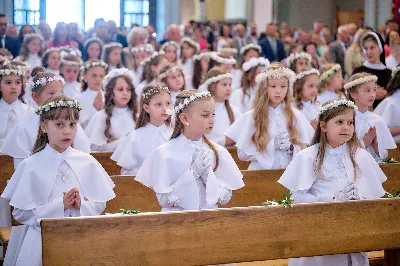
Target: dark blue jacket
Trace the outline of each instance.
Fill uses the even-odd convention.
[[[278,61],[279,62],[285,58],[286,58],[286,55],[283,44],[280,40],[276,40],[277,44],[277,54],[275,58],[275,56],[269,42],[267,38],[260,40],[259,45],[260,45],[262,49],[261,56],[262,56],[268,59],[271,63],[274,62]]]
[[[2,43],[0,39],[0,48],[4,48],[8,50],[14,57],[14,58],[18,56],[20,51],[20,45],[19,41],[8,36],[6,36],[5,39],[5,47],[2,47]]]

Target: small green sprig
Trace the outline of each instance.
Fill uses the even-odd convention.
[[[124,214],[129,215],[139,214],[140,212],[140,210],[138,209],[134,209],[132,210],[124,208],[121,208],[120,211],[120,213]]]
[[[283,192],[282,199],[283,200],[275,200],[275,199],[271,201],[267,200],[267,201],[262,203],[263,206],[283,206],[286,208],[291,208],[294,206],[290,205],[293,203],[293,199],[291,198],[292,194],[287,195],[284,193]]]
[[[400,198],[400,190],[397,191],[393,193],[392,191],[388,192],[386,192],[384,196],[381,198]]]
[[[389,164],[395,163],[398,163],[398,161],[392,157],[389,157],[387,158],[381,162]]]

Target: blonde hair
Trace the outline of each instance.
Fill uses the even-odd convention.
[[[328,110],[318,117],[319,122],[316,129],[311,145],[318,144],[319,142],[319,147],[317,155],[314,162],[314,171],[318,178],[323,178],[322,171],[322,167],[324,160],[327,142],[327,138],[326,133],[322,132],[321,125],[321,121],[326,123],[332,119],[349,111],[353,112],[354,126],[355,128],[355,114],[352,108],[344,105],[339,106]],[[348,141],[349,147],[350,158],[353,166],[354,166],[354,179],[357,175],[357,171],[359,168],[355,160],[355,155],[357,150],[360,146],[359,141],[355,132],[354,131],[352,138]],[[334,100],[330,100],[323,105],[324,106],[330,103],[334,102]]]
[[[369,76],[373,76],[372,74],[364,72],[359,72],[361,73],[357,73],[351,76],[348,81],[349,82],[353,81],[357,79]],[[360,85],[354,86],[352,87],[347,90],[347,98],[352,101],[354,102],[354,100],[351,96],[351,93],[356,93],[362,84],[358,84]]]
[[[295,83],[294,84],[293,94],[294,96],[294,102],[297,108],[301,110],[303,107],[302,98],[302,91],[307,80],[307,78],[313,75],[317,76],[318,78],[318,75],[314,74],[310,74],[312,75],[307,75],[301,78],[302,79],[297,79]],[[317,98],[317,95],[313,101],[315,102]]]
[[[177,113],[176,114],[175,124],[173,132],[171,136],[171,140],[178,137],[178,136],[182,134],[184,127],[183,123],[180,121],[179,116],[181,113],[195,102],[205,100],[210,100],[213,98],[209,97],[205,98],[204,97],[193,101],[193,102],[187,105]],[[198,92],[195,90],[183,90],[176,98],[175,107],[179,106],[181,103],[182,105],[186,98],[187,99],[196,94]],[[203,138],[205,142],[210,148],[213,152],[215,156],[216,160],[216,164],[213,170],[215,172],[219,165],[219,156],[217,151],[215,147],[212,142],[209,141],[206,137],[207,136],[203,136]]]
[[[43,112],[40,116],[40,123],[36,140],[32,151],[32,155],[44,149],[46,145],[47,145],[49,141],[47,133],[43,132],[40,125],[48,121],[53,120],[62,119],[79,121],[79,110],[75,108],[65,107],[58,107],[56,108],[51,108],[48,112]],[[44,104],[47,104],[53,101],[68,100],[72,100],[64,95],[60,95],[51,98],[45,101]]]
[[[338,70],[332,75],[330,77],[323,80],[321,80],[319,88],[318,93],[321,93],[328,89],[327,88],[333,76],[340,72],[342,70]],[[337,64],[332,63],[328,63],[321,66],[319,70],[320,72],[320,77],[322,77],[324,73],[328,71],[336,65]],[[343,96],[344,94],[342,90],[337,90],[336,92],[340,94],[340,96]]]
[[[265,150],[269,141],[268,128],[269,128],[268,111],[269,106],[268,85],[268,78],[259,84],[256,90],[255,100],[253,105],[254,111],[253,115],[255,131],[254,135],[252,137],[252,142],[256,145],[257,151],[261,151]],[[294,113],[291,107],[291,97],[288,89],[288,90],[283,101],[285,114],[287,122],[287,127],[289,135],[290,142],[294,144],[302,144],[298,141],[299,133],[294,124],[295,122],[295,118]],[[277,69],[281,68],[280,63],[273,63],[270,65],[270,69]],[[288,87],[289,89],[289,79],[288,81]]]
[[[136,122],[136,129],[140,128],[146,125],[150,122],[150,115],[143,108],[144,104],[148,105],[153,97],[162,93],[166,93],[170,94],[169,90],[164,90],[162,89],[163,85],[159,84],[149,84],[144,87],[144,88],[140,97],[140,105],[139,116]],[[166,126],[171,126],[171,117],[169,117],[165,122]],[[147,95],[144,98],[143,95]]]

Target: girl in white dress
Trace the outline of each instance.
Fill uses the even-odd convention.
[[[294,53],[289,55],[286,60],[287,66],[289,68],[297,74],[308,70],[311,68],[312,56],[304,52],[299,52],[301,53]]]
[[[391,134],[396,142],[400,140],[400,104],[399,106],[400,100],[400,67],[398,67],[393,71],[392,78],[387,87],[388,94],[386,98],[377,106],[374,112],[382,117],[389,129]]]
[[[247,61],[241,66],[244,72],[242,76],[241,83],[241,88],[233,92],[230,100],[232,105],[236,107],[242,114],[252,109],[253,109],[253,105],[255,94],[256,81],[255,80],[256,76],[261,73],[263,68],[268,67],[270,64],[269,60],[264,58],[259,58],[253,57]]]
[[[96,37],[92,37],[92,38],[87,39],[85,43],[84,42],[83,61],[86,63],[88,61],[100,60],[102,52],[102,48],[104,44],[102,40]]]
[[[167,41],[169,42],[165,42],[160,48],[161,49],[159,50],[164,52],[166,57],[168,60],[168,62],[174,65],[177,65],[178,63],[178,59],[179,47],[178,43],[177,43],[173,41]]]
[[[141,96],[141,100],[139,117],[136,124],[136,129],[129,134],[125,140],[121,142],[116,150],[110,158],[118,163],[122,168],[121,175],[136,175],[139,169],[148,155],[155,149],[169,140],[172,132],[170,115],[173,114],[170,92],[169,92],[168,88],[160,84],[149,84],[144,89]]]
[[[185,80],[187,85],[187,89],[193,89],[191,81],[193,76],[194,67],[194,63],[193,56],[200,52],[200,48],[199,44],[195,41],[187,37],[183,37],[185,38],[182,38],[180,43],[181,47],[181,58],[180,58],[183,71],[185,75]]]
[[[139,45],[131,48],[131,55],[132,53],[133,60],[125,60],[125,64],[128,68],[132,68],[133,72],[134,81],[133,83],[136,89],[143,80],[143,67],[141,63],[144,59],[148,57],[154,52],[154,47],[151,45],[147,44],[145,45]],[[132,66],[129,66],[129,62],[131,62],[130,65]]]
[[[82,60],[78,57],[71,54],[67,54],[63,55],[63,51],[62,53],[60,71],[60,75],[64,78],[65,82],[64,87],[64,95],[72,99],[79,99],[81,93],[80,72],[81,67],[83,64]]]
[[[30,72],[34,67],[41,66],[42,66],[42,49],[44,44],[44,40],[42,36],[42,35],[36,33],[32,33],[30,34],[26,34],[24,37],[23,43],[21,47],[20,55],[14,59],[16,60],[26,62],[28,63],[30,67]]]
[[[123,67],[122,62],[122,44],[118,42],[114,42],[106,44],[103,47],[102,60],[106,63],[108,64],[108,73],[113,70],[116,69],[121,68]]]
[[[198,90],[200,86],[204,83],[206,76],[210,68],[210,56],[212,52],[203,52],[198,54],[193,57],[194,63],[193,75],[192,78],[191,82],[193,87],[193,89]]]
[[[135,91],[137,95],[141,95],[143,88],[147,85],[153,82],[157,82],[160,72],[165,66],[169,64],[164,52],[160,51],[161,52],[155,52],[151,55],[143,60],[141,64],[143,67],[143,78],[142,76],[143,81],[135,88]],[[137,99],[139,104],[140,99]]]
[[[13,214],[14,218],[25,227],[28,227],[25,235],[14,234],[10,241],[10,246],[14,246],[11,242],[20,242],[23,238],[21,248],[7,250],[6,265],[42,265],[41,220],[47,218],[58,218],[101,215],[106,206],[106,202],[115,197],[113,190],[114,184],[101,165],[90,155],[76,150],[71,147],[77,133],[77,128],[79,117],[79,111],[82,107],[79,103],[64,96],[57,96],[45,102],[37,111],[40,116],[40,125],[32,156],[28,158],[18,167],[5,188],[2,197],[10,201],[10,205],[14,207]]]
[[[307,119],[311,124],[313,128],[316,128],[317,124],[318,109],[320,105],[317,99],[318,90],[320,82],[319,76],[320,74],[317,69],[312,69],[307,71],[301,72],[296,75],[296,80],[294,84],[294,107],[302,113]]]
[[[135,125],[137,116],[137,101],[132,79],[131,71],[125,68],[113,70],[104,77],[103,86],[105,89],[105,107],[96,113],[86,127],[85,131],[91,142],[91,147],[92,151],[115,151],[118,145],[123,138],[135,129]]]
[[[304,203],[375,199],[379,198],[385,194],[382,184],[387,178],[370,154],[360,147],[354,127],[355,116],[358,109],[353,102],[345,100],[334,100],[324,105],[319,111],[319,121],[311,146],[301,151],[292,161],[278,182],[291,191],[294,203]],[[290,259],[289,266],[327,266],[352,265],[365,266],[369,265],[367,253],[355,253]]]
[[[29,112],[31,113],[17,124],[4,141],[0,151],[2,153],[13,157],[14,161],[14,166],[16,169],[23,160],[31,155],[37,137],[39,126],[39,116],[33,112]],[[43,67],[37,67],[32,70],[32,77],[26,87],[28,97],[30,100],[31,105],[41,105],[49,99],[63,93],[63,88],[64,80],[59,76],[44,71]],[[77,133],[73,143],[74,148],[87,153],[90,153],[90,143],[83,129],[78,125]]]
[[[251,161],[248,170],[271,169],[286,168],[294,156],[311,142],[314,131],[307,119],[298,111],[292,108],[291,101],[291,96],[288,92],[289,88],[289,82],[293,82],[295,76],[294,72],[289,69],[280,67],[279,63],[273,63],[267,70],[256,77],[257,86],[254,104],[254,109],[243,114],[225,133],[226,136],[235,141],[239,159],[243,161]]]
[[[46,72],[52,73],[56,75],[60,75],[60,70],[59,70],[61,62],[60,50],[61,49],[52,47],[46,50],[43,55],[42,61],[42,65],[45,69]]]
[[[232,74],[226,71],[224,68],[214,67],[208,72],[205,83],[203,84],[211,94],[215,101],[215,121],[214,126],[212,130],[209,134],[206,134],[207,138],[216,143],[223,146],[229,146],[234,144],[234,141],[228,138],[224,135],[225,131],[233,124],[235,120],[239,118],[240,112],[234,107],[230,105],[229,99],[231,95],[232,89],[231,87],[232,83]]]
[[[154,150],[145,160],[136,176],[135,180],[154,190],[163,211],[172,211],[214,209],[218,207],[218,203],[224,205],[231,199],[232,191],[243,187],[242,174],[227,150],[223,147],[208,140],[204,135],[211,132],[214,122],[213,114],[215,110],[214,100],[209,92],[199,92],[192,90],[186,90],[178,95],[175,107],[175,125],[171,140]]]
[[[237,63],[236,59],[232,57],[225,57],[218,53],[212,53],[210,56],[211,60],[210,62],[210,66],[211,68],[216,67],[220,67],[226,70],[233,75],[232,84],[232,90],[234,91],[238,90],[241,86],[241,71],[235,68],[235,66]]]
[[[344,86],[348,94],[348,98],[355,103],[358,108],[358,112],[355,118],[355,131],[358,137],[361,147],[367,150],[378,163],[383,161],[388,155],[388,149],[395,149],[397,146],[385,122],[382,117],[368,110],[368,109],[372,107],[376,98],[377,78],[378,77],[364,72],[352,75]]]
[[[172,106],[174,105],[176,100],[176,96],[184,90],[185,90],[186,86],[184,75],[182,68],[178,65],[175,65],[169,64],[160,71],[160,74],[158,78],[162,83],[166,84],[170,92],[172,102]]]
[[[321,105],[330,100],[346,99],[346,98],[343,92],[344,79],[343,78],[341,66],[338,64],[323,64],[320,69],[320,82],[318,100]]]
[[[239,52],[240,58],[240,60],[238,66],[237,73],[235,73],[239,76],[235,79],[239,81],[240,81],[240,88],[242,85],[243,75],[245,71],[243,69],[243,64],[253,58],[259,58],[261,53],[261,46],[251,43],[242,47]],[[267,60],[269,66],[269,60],[265,58],[263,60]]]
[[[80,121],[79,121],[83,128],[85,128],[97,111],[103,110],[104,106],[104,94],[102,86],[103,80],[107,72],[108,65],[104,62],[99,60],[85,62],[83,66],[82,91],[78,100],[82,104],[83,110],[80,115]]]

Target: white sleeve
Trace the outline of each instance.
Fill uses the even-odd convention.
[[[329,196],[331,195],[319,194],[321,195],[311,193],[310,190],[298,190],[300,191],[291,192],[291,197],[296,204],[299,203],[305,203],[324,202],[329,202],[333,201],[333,197]]]
[[[242,161],[251,161],[255,159],[255,156],[253,155],[248,155],[243,151],[241,149],[237,148],[237,152],[238,158]]]
[[[179,202],[179,199],[172,192],[170,193],[156,193],[156,196],[161,207],[164,208],[177,207]]]
[[[86,200],[82,200],[81,202],[81,206],[79,212],[80,215],[78,216],[95,216],[99,215],[105,210],[106,206],[106,202],[95,202]]]
[[[112,141],[101,146],[98,146],[94,144],[91,144],[91,150],[94,151],[98,151],[111,152],[115,151],[118,146],[120,138],[116,140]]]
[[[14,165],[14,169],[18,169],[17,168],[22,162],[25,158],[13,158]]]
[[[232,191],[222,186],[221,187],[221,191],[220,196],[218,200],[218,204],[219,202],[222,206],[223,205],[227,204],[230,200],[232,196]]]

